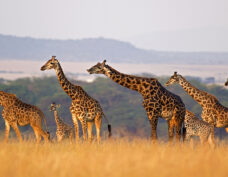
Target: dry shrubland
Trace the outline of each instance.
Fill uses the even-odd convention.
[[[228,146],[225,142],[220,141],[215,149],[205,146],[195,144],[191,147],[188,143],[182,144],[171,145],[167,143],[161,142],[154,144],[149,140],[145,139],[135,139],[131,140],[123,138],[118,139],[108,140],[103,140],[101,144],[93,143],[82,143],[84,142],[70,144],[70,143],[66,141],[62,143],[50,143],[37,145],[32,141],[24,141],[23,144],[11,139],[8,144],[0,143],[0,177],[47,177],[45,176],[61,177],[75,176],[76,177],[91,177],[95,176],[104,177],[102,176],[113,177],[122,176],[139,177],[154,176],[158,177],[169,176],[182,176],[180,177],[189,176],[200,177],[204,176],[211,177],[217,176],[222,177],[228,176]]]

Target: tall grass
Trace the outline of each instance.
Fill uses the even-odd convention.
[[[212,149],[207,146],[196,145],[192,147],[187,144],[171,145],[161,142],[156,144],[152,144],[151,141],[143,139],[135,139],[131,141],[127,139],[119,139],[115,140],[105,140],[100,144],[92,143],[92,144],[80,142],[71,144],[68,142],[58,144],[56,143],[51,143],[36,145],[34,142],[28,141],[21,143],[11,140],[8,144],[0,143],[0,177],[47,177],[67,177],[71,176],[80,177],[93,177],[97,176],[102,177],[115,177],[119,176],[140,177],[154,176],[159,177],[169,176],[182,177],[186,176],[197,177],[201,177],[205,176],[210,177],[218,176],[219,177],[228,176],[228,146],[224,142],[220,142],[216,149]]]

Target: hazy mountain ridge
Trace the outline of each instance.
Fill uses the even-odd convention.
[[[106,59],[111,62],[149,63],[158,63],[181,64],[228,64],[228,52],[172,52],[149,50],[140,49],[127,42],[118,41],[118,40],[99,38],[93,38],[77,40],[64,40],[42,39],[38,39],[27,37],[18,37],[6,35],[0,35],[0,59],[33,60],[43,60],[52,55],[55,55],[62,60],[69,61],[95,61]]]

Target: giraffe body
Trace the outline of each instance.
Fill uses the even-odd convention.
[[[105,64],[106,60],[104,60],[103,63],[98,63],[89,69],[87,71],[91,74],[103,74],[107,76],[112,80],[120,85],[135,91],[139,92],[143,97],[143,106],[147,113],[148,118],[150,122],[152,130],[151,133],[152,140],[156,140],[157,136],[156,129],[159,117],[162,117],[168,121],[169,129],[169,139],[171,140],[174,135],[174,128],[175,128],[177,140],[180,140],[180,136],[182,123],[184,119],[185,113],[185,106],[180,97],[170,92],[166,89],[159,83],[157,79],[153,78],[138,77],[136,76],[124,74],[119,72],[110,66]]]
[[[228,108],[222,105],[215,96],[208,93],[204,91],[202,91],[198,89],[189,83],[184,77],[180,75],[175,72],[173,76],[170,77],[166,84],[168,86],[173,84],[176,83],[180,84],[185,91],[199,104],[201,105],[202,109],[202,111],[201,116],[204,121],[210,124],[214,127],[225,127],[227,132],[228,132]],[[214,142],[214,128],[212,133],[213,139]]]
[[[41,138],[42,135],[46,142],[47,141],[48,141],[50,137],[49,133],[47,130],[46,120],[41,110],[37,107],[23,102],[16,97],[16,95],[7,93],[2,91],[0,91],[0,103],[3,107],[2,115],[4,120],[5,120],[5,141],[8,141],[9,132],[11,127],[14,129],[20,141],[22,141],[22,138],[19,130],[17,125],[24,126],[30,124],[33,129],[36,136],[37,142],[38,143],[40,142]],[[43,119],[46,127],[46,131],[45,132],[42,128],[42,121]]]
[[[57,141],[60,142],[64,139],[69,138],[72,144],[73,140],[74,132],[72,127],[69,125],[63,122],[63,121],[58,115],[57,108],[61,106],[54,104],[56,103],[52,103],[51,106],[50,111],[53,111],[54,113],[54,115],[57,127],[56,131]]]
[[[187,110],[186,111],[184,123],[186,130],[186,140],[190,139],[193,136],[198,136],[200,138],[201,144],[203,144],[207,142],[212,146],[214,147],[215,145],[212,139],[213,126],[212,126],[208,123],[202,120],[201,120],[197,117],[191,112]]]
[[[56,72],[59,82],[61,86],[68,96],[72,99],[72,103],[70,107],[70,111],[72,115],[72,119],[75,127],[75,131],[76,141],[80,140],[79,139],[79,129],[78,120],[79,120],[82,126],[83,135],[83,139],[86,140],[87,139],[86,130],[88,131],[88,135],[89,141],[92,141],[93,136],[92,133],[92,128],[94,123],[95,123],[97,136],[97,141],[100,142],[100,131],[102,123],[102,119],[103,115],[105,117],[102,109],[98,101],[91,97],[85,92],[81,86],[75,85],[68,81],[68,80],[65,76],[58,60],[53,55],[52,59],[48,60],[45,65],[44,64],[41,68],[42,71],[49,69],[54,69]],[[111,129],[109,129],[109,136],[111,136]],[[110,125],[107,126],[110,127]],[[108,122],[107,118],[106,119]]]

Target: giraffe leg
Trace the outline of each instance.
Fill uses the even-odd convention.
[[[175,108],[173,116],[173,118],[172,118],[175,122],[174,121],[175,126],[176,142],[177,143],[179,143],[181,139],[181,131],[183,122],[185,118],[185,110],[177,110],[177,108]]]
[[[101,117],[99,118],[95,118],[96,134],[97,134],[97,142],[100,143],[100,138],[101,140],[100,135],[100,131],[102,123],[102,118]]]
[[[207,141],[207,137],[201,136],[200,135],[200,139],[201,145],[205,145]]]
[[[87,139],[87,123],[86,118],[81,118],[78,120],[80,120],[82,128],[83,136],[83,140],[86,141]]]
[[[76,115],[72,114],[72,118],[75,129],[75,132],[76,142],[80,141],[79,140],[79,128],[78,121]]]
[[[158,116],[153,116],[149,113],[148,112],[148,117],[150,121],[151,127],[151,136],[152,142],[156,142],[157,138],[157,134],[156,130],[158,121]]]
[[[38,130],[36,129],[38,128],[32,127],[35,135],[36,137],[37,144],[39,144],[41,140],[41,137]]]
[[[188,140],[192,137],[187,133],[186,134],[186,139],[185,137],[186,141],[190,141]]]
[[[213,122],[211,125],[211,140],[214,145],[215,143],[215,127]]]
[[[193,141],[190,134],[189,135],[187,129],[186,132],[185,138],[186,142],[189,142],[189,145],[193,148]],[[191,141],[189,141],[189,140],[190,140]]]
[[[94,122],[88,122],[87,120],[87,127],[88,137],[90,144],[92,142],[93,136],[92,130]]]
[[[194,138],[190,137],[190,141],[189,144],[190,142],[190,147],[193,148],[194,148],[194,144],[193,139]]]
[[[50,135],[41,128],[39,128],[39,132],[42,137],[44,138],[45,142],[49,142],[49,137]]]
[[[175,121],[176,123],[175,122],[175,127],[176,141],[179,142],[180,142],[181,136],[181,132],[182,122],[180,121]]]
[[[36,129],[36,133],[37,131],[40,137],[41,135],[44,139],[46,143],[47,142],[50,140],[50,133],[43,130],[42,127],[42,118],[41,120],[40,116],[34,116],[32,120],[30,121],[30,125],[33,129],[35,131]]]
[[[57,141],[58,143],[62,141],[63,140],[63,136],[57,136]]]
[[[5,140],[3,141],[8,142],[8,139],[10,130],[10,126],[8,122],[9,121],[5,121]]]
[[[70,132],[69,139],[70,137],[70,142],[72,145],[73,141],[73,135],[74,137],[73,132],[73,128]]]
[[[43,137],[46,143],[47,142],[49,141],[49,134],[46,132],[40,127],[36,127],[37,132],[38,130],[39,135]]]
[[[174,120],[172,119],[168,121],[168,129],[169,137],[169,141],[170,143],[173,139],[174,135]]]
[[[215,142],[212,141],[212,137],[211,132],[208,137],[208,144],[214,149],[216,147]]]
[[[15,131],[18,138],[21,143],[22,141],[22,137],[19,129],[17,125],[17,123],[14,123],[11,125],[14,130]]]

